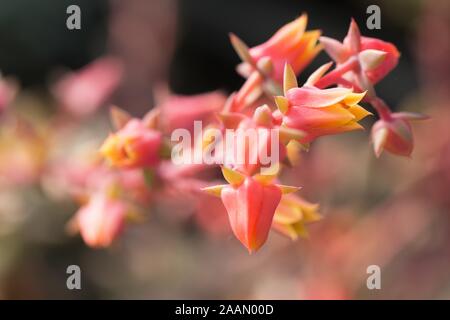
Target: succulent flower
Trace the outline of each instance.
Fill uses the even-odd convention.
[[[305,13],[295,20],[287,24],[277,31],[270,39],[263,43],[249,49],[239,38],[232,34],[231,39],[233,45],[243,61],[243,62],[238,68],[241,74],[248,77],[255,68],[260,70],[267,75],[279,83],[281,83],[283,78],[283,69],[286,62],[292,65],[293,69],[297,74],[310,63],[321,50],[321,46],[317,46],[317,41],[320,35],[320,30],[305,31],[307,23],[307,15]]]
[[[308,143],[320,136],[340,133],[359,129],[363,128],[358,122],[371,113],[363,108],[358,104],[364,96],[364,93],[354,93],[351,89],[345,88],[341,88],[319,89],[313,85],[317,74],[313,74],[303,87],[298,88],[296,78],[292,69],[286,64],[285,72],[284,87],[285,95],[274,97],[279,110],[282,114],[282,123],[285,127],[301,130],[306,133],[306,137],[300,140],[303,143]],[[323,72],[320,68],[318,71]]]
[[[79,231],[86,244],[92,247],[106,247],[110,245],[122,230],[127,212],[128,209],[125,203],[117,199],[109,198],[106,194],[100,193],[92,196],[88,203],[80,208],[76,214],[74,220],[72,223]]]
[[[299,188],[280,185],[273,183],[274,177],[264,176],[259,175],[253,176],[246,176],[236,171],[223,167],[222,172],[229,185],[222,185],[204,188],[205,191],[220,197],[228,213],[229,221],[234,234],[244,246],[248,249],[250,253],[256,251],[266,242],[272,223],[274,214],[283,194],[297,191]]]
[[[400,54],[395,46],[391,43],[374,38],[366,37],[361,36],[356,22],[352,19],[347,35],[342,43],[334,39],[326,37],[320,37],[320,41],[324,49],[337,64],[336,70],[350,62],[355,62],[350,70],[343,74],[343,78],[365,90],[367,89],[367,83],[364,83],[366,79],[373,85],[380,81],[383,78],[397,65]],[[364,79],[361,78],[360,71],[363,71]]]
[[[156,166],[160,161],[160,149],[162,145],[162,134],[158,131],[145,125],[143,121],[138,119],[131,119],[118,131],[109,135],[103,144],[100,150],[102,154],[109,162],[113,166],[121,168],[147,168]]]

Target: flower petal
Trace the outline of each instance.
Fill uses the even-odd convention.
[[[352,91],[351,89],[347,88],[335,88],[325,89],[321,90],[313,87],[303,87],[301,88],[295,88],[288,91],[286,96],[292,106],[305,107],[319,108],[324,107],[328,107],[344,100]]]

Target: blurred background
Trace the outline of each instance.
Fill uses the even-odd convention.
[[[124,0],[50,0],[32,1],[18,0],[0,2],[0,70],[17,94],[7,111],[15,115],[0,118],[0,299],[75,299],[301,299],[322,298],[359,299],[450,299],[450,108],[449,104],[450,8],[448,1],[402,1],[290,1]],[[431,116],[431,120],[414,125],[415,149],[411,158],[400,158],[384,154],[377,161],[369,144],[368,131],[318,139],[308,153],[304,153],[299,166],[286,172],[284,182],[303,186],[301,195],[319,204],[324,219],[312,225],[309,240],[291,241],[272,231],[268,242],[257,254],[249,255],[229,232],[226,217],[209,212],[198,215],[181,202],[155,209],[143,223],[128,227],[112,248],[99,250],[87,247],[79,237],[68,234],[66,224],[77,209],[76,202],[60,194],[54,176],[56,159],[78,155],[88,148],[97,148],[110,131],[107,114],[109,102],[116,104],[140,117],[154,106],[158,93],[154,89],[168,82],[171,91],[178,94],[193,94],[216,90],[228,93],[238,89],[244,81],[234,70],[239,60],[229,43],[228,32],[234,32],[252,46],[263,42],[281,26],[303,13],[309,13],[308,29],[321,29],[323,35],[343,40],[352,16],[358,21],[362,34],[393,42],[402,54],[399,64],[377,87],[377,92],[393,109],[421,112]],[[55,117],[59,79],[105,55],[114,55],[121,63],[120,80],[113,81],[117,74],[113,66],[98,77],[113,82],[103,88],[108,97],[99,110]],[[73,264],[79,265],[82,272],[82,290],[68,290],[66,286],[66,267]],[[375,3],[381,7],[381,30],[367,30],[366,7]],[[368,265],[379,265],[382,271],[382,290],[367,290]],[[81,8],[81,30],[68,30],[66,8],[74,3]],[[329,58],[323,51],[300,76],[300,82]],[[376,119],[369,119],[363,124],[368,128]]]

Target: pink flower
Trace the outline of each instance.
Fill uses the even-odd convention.
[[[269,185],[265,186],[248,176],[239,186],[228,185],[222,190],[221,197],[227,211],[230,224],[235,235],[250,252],[258,250],[265,242],[271,227],[275,210],[281,199],[281,189],[274,185]]]
[[[309,84],[311,78],[307,82],[305,86],[298,88],[295,76],[292,70],[286,64],[285,79],[285,96],[276,97],[275,100],[280,111],[283,115],[282,122],[287,127],[303,131],[308,135],[299,141],[306,144],[320,136],[340,133],[359,129],[363,128],[358,122],[370,113],[363,108],[358,104],[364,96],[365,93],[354,93],[351,89],[341,88],[319,89]],[[281,115],[275,114],[276,119]],[[311,76],[315,78],[315,73]],[[319,72],[323,67],[318,70]]]
[[[132,119],[126,123],[124,127],[115,133],[110,134],[110,135],[103,144],[100,150],[103,155],[113,166],[123,168],[144,168],[156,166],[160,161],[160,148],[162,144],[162,134],[158,131],[147,126],[140,119]]]
[[[317,45],[317,41],[320,35],[320,30],[305,31],[307,23],[307,14],[303,15],[279,29],[269,40],[248,50],[248,54],[250,57],[246,57],[246,49],[242,50],[244,45],[236,36],[232,35],[232,42],[237,51],[241,53],[244,63],[239,66],[239,71],[247,78],[250,74],[253,66],[251,64],[264,68],[262,65],[270,65],[270,70],[267,74],[281,84],[283,77],[283,70],[285,63],[290,63],[297,74],[311,62],[320,51],[321,47]],[[245,61],[250,59],[254,61]]]
[[[104,57],[98,59],[76,72],[70,73],[66,75],[60,80],[56,84],[53,89],[54,94],[62,108],[71,113],[78,116],[84,116],[96,111],[109,97],[117,87],[120,81],[123,72],[121,63],[117,59],[110,57]]]
[[[298,188],[278,185],[271,183],[274,177],[262,176],[258,176],[252,177],[243,175],[236,171],[223,167],[222,171],[225,178],[230,184],[210,187],[202,189],[214,195],[220,196],[227,211],[230,224],[233,232],[242,244],[247,248],[250,253],[256,251],[266,242],[272,223],[276,208],[280,202],[283,193],[288,193],[298,190]]]
[[[187,96],[172,95],[158,107],[161,111],[161,124],[166,133],[170,133],[174,130],[180,128],[185,128],[192,132],[195,119],[196,120],[208,122],[212,120],[215,113],[222,109],[225,103],[226,98],[221,92],[211,92],[202,94]]]
[[[75,223],[78,228],[83,239],[90,247],[108,247],[116,238],[123,229],[124,221],[127,211],[127,206],[119,200],[108,198],[105,194],[100,193],[92,196],[88,204],[80,208],[75,217]]]

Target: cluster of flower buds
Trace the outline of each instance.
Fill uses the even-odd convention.
[[[365,101],[372,105],[380,118],[372,128],[372,140],[376,156],[379,157],[384,150],[396,155],[409,156],[413,149],[413,141],[410,120],[425,120],[427,116],[415,113],[393,113],[386,103],[375,92],[374,85],[384,78],[397,64],[400,54],[393,44],[373,38],[361,36],[360,31],[355,21],[352,19],[347,36],[342,43],[336,40],[325,37],[319,38],[325,50],[336,63],[335,69],[323,77],[316,85],[323,88],[333,84],[337,84],[343,87],[354,88],[360,92],[367,91]]]
[[[100,150],[109,165],[119,170],[142,170],[149,192],[162,194],[173,189],[192,193],[192,188],[203,185],[202,190],[220,198],[227,213],[231,229],[238,240],[251,252],[258,250],[266,241],[272,228],[292,239],[307,236],[306,224],[319,220],[318,205],[309,202],[293,193],[301,188],[280,184],[283,166],[294,165],[297,153],[308,149],[314,140],[325,135],[333,135],[363,128],[360,121],[370,114],[360,103],[371,105],[380,118],[372,128],[372,139],[377,157],[384,150],[396,154],[409,156],[412,150],[412,138],[410,120],[423,119],[421,115],[403,112],[393,113],[384,101],[377,96],[374,86],[396,66],[400,55],[394,45],[377,39],[362,37],[356,23],[352,20],[348,34],[342,42],[322,36],[319,30],[306,31],[307,18],[305,14],[280,29],[268,41],[251,48],[234,34],[230,35],[231,43],[242,61],[236,69],[246,80],[242,87],[227,98],[216,92],[189,97],[170,96],[141,119],[134,118],[118,108],[112,108],[112,117],[116,130],[106,140]],[[106,245],[118,234],[126,207],[116,200],[110,200],[101,194],[94,197],[90,204],[79,212],[79,225],[84,226],[84,238],[88,244],[93,244],[100,237]],[[194,121],[206,121],[207,128],[189,147],[204,153],[217,152],[222,174],[227,183],[215,185],[198,177],[197,173],[212,166],[208,164],[189,163],[180,165],[172,163],[170,157],[175,148],[169,137],[173,130],[183,128],[192,133]],[[296,77],[317,55],[323,48],[334,61],[336,66],[330,71],[332,61],[318,68],[300,88]],[[258,138],[254,141],[250,135],[239,136],[225,134],[231,130],[246,132],[252,130]],[[219,146],[234,146],[231,150]],[[243,155],[239,159],[229,154]]]

